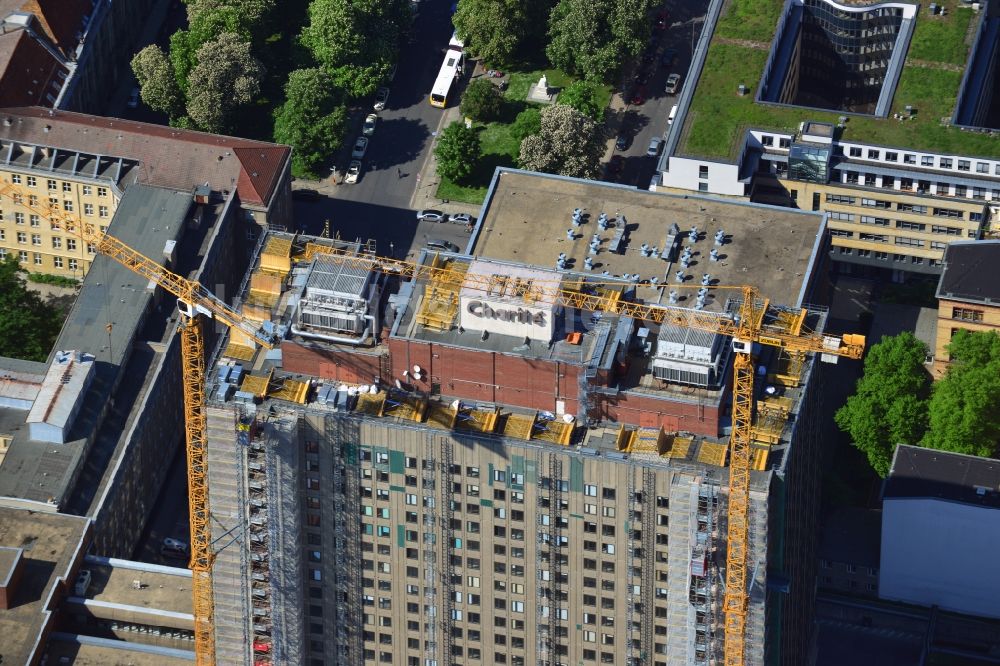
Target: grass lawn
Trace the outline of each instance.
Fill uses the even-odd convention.
[[[931,16],[926,8],[921,9],[912,37],[908,57],[923,60],[946,63],[964,66],[970,49],[965,43],[965,37],[975,13],[958,0],[946,0],[937,4],[946,6],[947,11],[945,16]]]
[[[753,102],[769,52],[716,40],[711,44],[683,132],[679,154],[711,158],[734,159],[748,127],[794,132],[800,122],[806,119],[837,124],[840,113],[810,110]],[[910,63],[903,70],[893,101],[892,112],[904,113],[906,105],[914,106],[915,118],[906,121],[870,116],[849,116],[841,138],[891,146],[908,146],[916,150],[994,157],[1000,149],[1000,141],[986,134],[967,132],[941,122],[950,118],[955,106],[962,75],[960,71],[923,67]],[[952,64],[950,58],[964,59],[967,49],[959,35],[968,25],[968,10],[955,10],[939,24],[922,13],[918,18],[916,33],[921,34],[925,45],[911,47],[910,57]],[[770,40],[774,28],[762,28],[753,36],[757,41]],[[757,6],[778,6],[781,0],[754,0]],[[736,94],[740,82],[750,87],[750,93],[742,98]],[[736,0],[733,7],[743,7],[747,0]]]
[[[728,9],[719,19],[716,34],[725,38],[770,42],[773,37],[784,2],[772,2],[765,0],[732,0]]]
[[[488,186],[497,166],[516,166],[521,143],[511,134],[511,124],[519,113],[530,105],[526,100],[529,89],[545,74],[550,87],[560,88],[568,85],[575,80],[557,69],[536,69],[522,72],[510,72],[508,89],[505,93],[506,107],[501,120],[476,126],[480,133],[481,148],[482,152],[480,164],[467,183],[455,183],[441,176],[436,196],[441,199],[480,205],[485,197]],[[601,86],[600,91],[602,107],[608,106],[613,89],[609,86]]]

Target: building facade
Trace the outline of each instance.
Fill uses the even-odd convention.
[[[937,289],[938,307],[937,330],[933,371],[937,378],[945,373],[949,364],[948,344],[958,330],[1000,332],[1000,294],[995,277],[1000,256],[1000,241],[983,241],[976,243],[956,243],[949,246],[944,259],[944,269]]]

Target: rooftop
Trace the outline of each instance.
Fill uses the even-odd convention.
[[[109,560],[107,564],[94,564],[88,559],[86,566],[92,573],[92,583],[85,598],[91,600],[188,615],[191,623],[193,601],[191,571],[187,569],[150,565],[119,560]],[[138,579],[140,586],[134,584]]]
[[[600,182],[503,169],[498,170],[484,206],[471,255],[552,268],[561,252],[568,256],[567,268],[599,280],[605,270],[614,276],[638,274],[644,282],[656,277],[660,285],[676,288],[675,272],[682,269],[676,254],[691,245],[694,257],[685,271],[685,285],[700,286],[703,273],[710,274],[711,285],[742,285],[751,281],[771,302],[796,307],[803,299],[805,277],[811,273],[813,261],[822,241],[823,218],[821,214],[694,195],[664,195]],[[601,232],[596,221],[602,211],[614,222],[617,216],[624,216],[625,238],[620,252],[609,251],[621,224]],[[663,251],[671,223],[676,223],[680,232],[672,261],[644,254],[643,247]],[[636,294],[650,303],[667,303],[667,289],[645,286]],[[601,248],[590,273],[584,270],[591,240],[596,233],[601,237]],[[575,229],[571,222],[575,207],[584,210],[584,223]],[[714,235],[721,229],[726,234],[723,246],[714,245]],[[725,299],[710,299],[706,309],[719,309]],[[691,243],[689,237],[691,227],[698,228],[698,241]],[[720,261],[710,261],[708,254],[717,248]],[[574,240],[568,240],[567,231],[574,229]]]
[[[0,507],[0,545],[10,548],[21,548],[23,553],[22,577],[15,590],[12,609],[0,611],[0,634],[3,638],[2,655],[5,663],[16,664],[28,663],[52,610],[49,606],[50,596],[58,580],[68,578],[71,569],[79,556],[90,520],[82,517],[43,513],[21,509]]]
[[[716,0],[724,3],[701,72],[691,72],[690,77],[696,85],[682,129],[676,155],[734,161],[743,145],[747,129],[758,129],[795,133],[801,121],[812,120],[836,124],[843,113],[755,102],[785,0]],[[945,9],[944,15],[930,15],[926,5],[920,6],[906,59],[888,116],[850,115],[840,139],[881,145],[906,147],[918,151],[989,157],[1000,151],[1000,138],[984,133],[963,130],[950,125],[969,52],[970,33],[980,17],[963,0],[938,0],[937,5]],[[906,105],[914,106],[915,114],[912,120],[895,120],[893,113],[904,114]],[[740,83],[749,87],[750,92],[742,97],[736,93]]]
[[[134,177],[145,184],[190,192],[195,186],[206,183],[217,192],[238,191],[241,201],[246,204],[267,206],[276,192],[290,154],[290,148],[286,146],[145,123],[34,107],[0,108],[0,139],[28,144],[42,143],[56,149],[96,155],[114,155],[142,161],[142,166]]]
[[[7,105],[53,105],[70,71],[49,51],[43,46],[24,29],[20,29],[0,34],[0,103]]]
[[[952,299],[1000,306],[1000,240],[951,242],[944,253],[944,269],[941,276],[936,294],[938,298]]]
[[[75,475],[79,457],[87,440],[97,426],[113,386],[141,326],[153,295],[146,282],[108,256],[96,256],[53,348],[60,350],[75,349],[95,356],[94,375],[65,444],[55,444],[30,440],[24,424],[28,412],[0,408],[0,432],[14,434],[13,441],[0,468],[0,495],[46,502],[63,500]],[[179,239],[192,206],[191,194],[137,185],[126,190],[107,232],[150,258],[161,257],[166,241]]]
[[[905,445],[899,445],[894,455],[892,466],[884,486],[883,499],[927,498],[939,499],[992,508],[1000,508],[1000,460],[979,457]]]
[[[194,661],[194,651],[174,650],[130,642],[98,639],[85,636],[76,637],[57,633],[48,642],[45,649],[50,664],[72,663],[76,666],[104,666],[124,664],[131,666],[190,666]]]

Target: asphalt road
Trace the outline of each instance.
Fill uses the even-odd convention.
[[[623,88],[627,94],[640,85],[636,80],[635,73],[645,72],[648,77],[647,83],[642,86],[645,91],[645,102],[639,105],[629,104],[625,107],[622,132],[632,140],[625,151],[615,151],[615,155],[621,155],[625,158],[621,173],[616,176],[610,174],[606,179],[647,189],[655,169],[657,158],[645,156],[651,138],[665,135],[669,128],[667,121],[671,107],[677,103],[678,96],[665,94],[666,79],[671,72],[682,74],[682,86],[687,85],[687,73],[690,66],[693,46],[699,38],[708,4],[705,0],[680,0],[667,4],[670,15],[668,27],[664,30],[653,29],[655,59],[647,64],[640,58]],[[660,56],[668,48],[673,48],[678,52],[674,64],[668,68],[661,65]]]

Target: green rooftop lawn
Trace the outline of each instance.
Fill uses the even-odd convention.
[[[719,36],[769,43],[773,37],[775,14],[782,6],[781,0],[733,0],[722,17],[707,56],[683,131],[678,154],[716,159],[734,160],[748,128],[794,132],[803,120],[837,123],[841,113],[753,102],[769,52],[720,40]],[[951,118],[963,72],[908,64],[903,71],[893,100],[892,113],[902,113],[911,104],[916,112],[914,119],[903,121],[887,118],[849,115],[842,139],[935,152],[966,154],[972,156],[995,156],[1000,150],[1000,140],[985,134],[964,131],[941,123]],[[947,0],[951,14],[938,23],[919,14],[909,57],[951,65],[964,63],[968,49],[963,42],[971,17],[971,10],[953,8],[959,0]],[[751,90],[741,98],[736,91],[742,82]],[[754,11],[767,15],[770,25],[755,19]],[[918,47],[915,39],[920,36],[922,45]]]
[[[938,4],[947,7],[946,15],[931,17],[925,6],[918,15],[916,25],[911,39],[908,57],[921,60],[964,66],[971,47],[965,44],[965,40],[971,21],[976,15],[969,7],[962,7],[960,0],[938,0]]]

